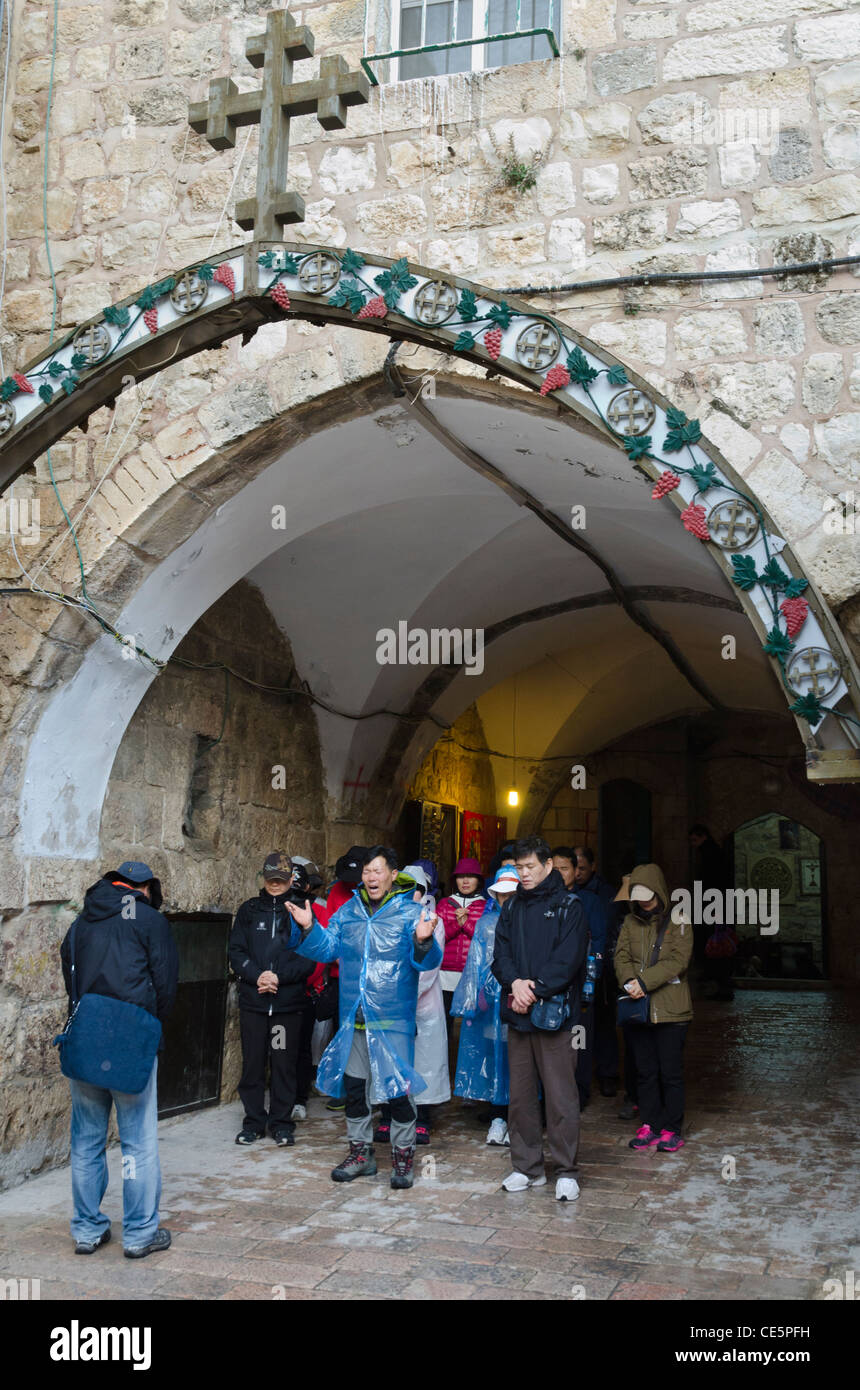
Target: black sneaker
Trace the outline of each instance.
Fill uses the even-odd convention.
[[[392,1148],[392,1167],[390,1185],[392,1189],[404,1189],[411,1188],[414,1182],[413,1173],[414,1148]]]
[[[244,1127],[237,1135],[235,1140],[236,1144],[243,1145],[249,1145],[264,1137],[260,1132],[247,1127]]]
[[[107,1244],[111,1238],[111,1230],[108,1226],[95,1241],[78,1240],[75,1245],[75,1249],[74,1253],[78,1255],[89,1255],[93,1253],[102,1246]]]
[[[341,1163],[331,1171],[331,1179],[336,1182],[349,1182],[361,1176],[371,1176],[376,1174],[378,1170],[373,1147],[359,1142],[349,1141],[349,1153]]]
[[[294,1129],[286,1126],[281,1126],[271,1130],[271,1135],[277,1145],[282,1147],[287,1146],[293,1146],[295,1142]]]
[[[624,1120],[630,1120],[635,1118],[638,1114],[638,1105],[628,1097],[625,1097],[621,1108],[618,1113],[618,1118]]]
[[[324,1108],[328,1111],[333,1111],[337,1112],[345,1110],[345,1099],[331,1098]]]
[[[153,1253],[167,1250],[171,1244],[171,1235],[168,1229],[159,1228],[152,1240],[144,1246],[124,1248],[124,1257],[132,1259],[143,1258]]]
[[[615,1097],[618,1089],[617,1078],[606,1077],[598,1078],[600,1094],[605,1097]]]

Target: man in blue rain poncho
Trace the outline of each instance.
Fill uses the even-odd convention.
[[[496,926],[504,900],[517,889],[519,881],[515,867],[500,868],[493,883],[488,887],[489,901],[476,926],[464,969],[452,1001],[451,1014],[462,1018],[454,1086],[454,1094],[466,1099],[490,1102],[491,1122],[486,1141],[488,1145],[506,1146],[509,1142],[507,1124],[509,1089],[507,1042],[508,1028],[500,1019],[501,986],[492,974]]]
[[[391,1108],[392,1188],[410,1188],[413,1183],[416,1113],[413,1096],[427,1088],[413,1066],[419,972],[439,967],[443,954],[433,935],[436,919],[413,900],[415,881],[399,873],[394,850],[378,845],[370,850],[362,872],[362,884],[322,929],[312,916],[309,903],[302,909],[288,903],[287,908],[302,930],[303,940],[297,953],[321,962],[340,961],[339,1029],[320,1061],[316,1083],[325,1094],[344,1096],[349,1154],[332,1172],[333,1181],[341,1182],[378,1172],[373,1147],[372,1102],[389,1101]]]

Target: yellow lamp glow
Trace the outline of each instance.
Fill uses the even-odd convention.
[[[508,805],[512,807],[517,807],[519,800],[518,791],[515,789],[511,789],[508,794]]]

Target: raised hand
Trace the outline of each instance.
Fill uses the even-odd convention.
[[[285,904],[285,909],[297,923],[303,931],[308,931],[313,924],[313,916],[309,900],[305,900],[305,905],[303,909],[288,901]]]
[[[423,908],[419,920],[415,928],[415,935],[420,942],[426,940],[432,935],[439,918],[435,913],[432,918],[428,917],[426,908]]]

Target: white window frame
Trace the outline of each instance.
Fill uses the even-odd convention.
[[[479,39],[487,35],[489,20],[489,0],[472,0],[472,30],[470,38]],[[490,70],[486,61],[487,43],[476,43],[461,51],[471,58],[471,66],[464,69],[464,73]],[[403,0],[392,0],[391,17],[390,50],[395,51],[403,46],[400,41],[400,31]],[[412,80],[427,80],[427,76],[405,79],[401,78],[401,66],[402,58],[391,59],[391,81]],[[561,48],[562,36],[562,0],[553,0],[553,18],[558,20],[557,42]],[[421,0],[422,22],[422,41],[426,32],[426,6],[434,0]],[[457,23],[456,16],[459,0],[449,0],[455,10],[454,29],[456,33]],[[543,59],[534,59],[530,61],[543,61]]]

